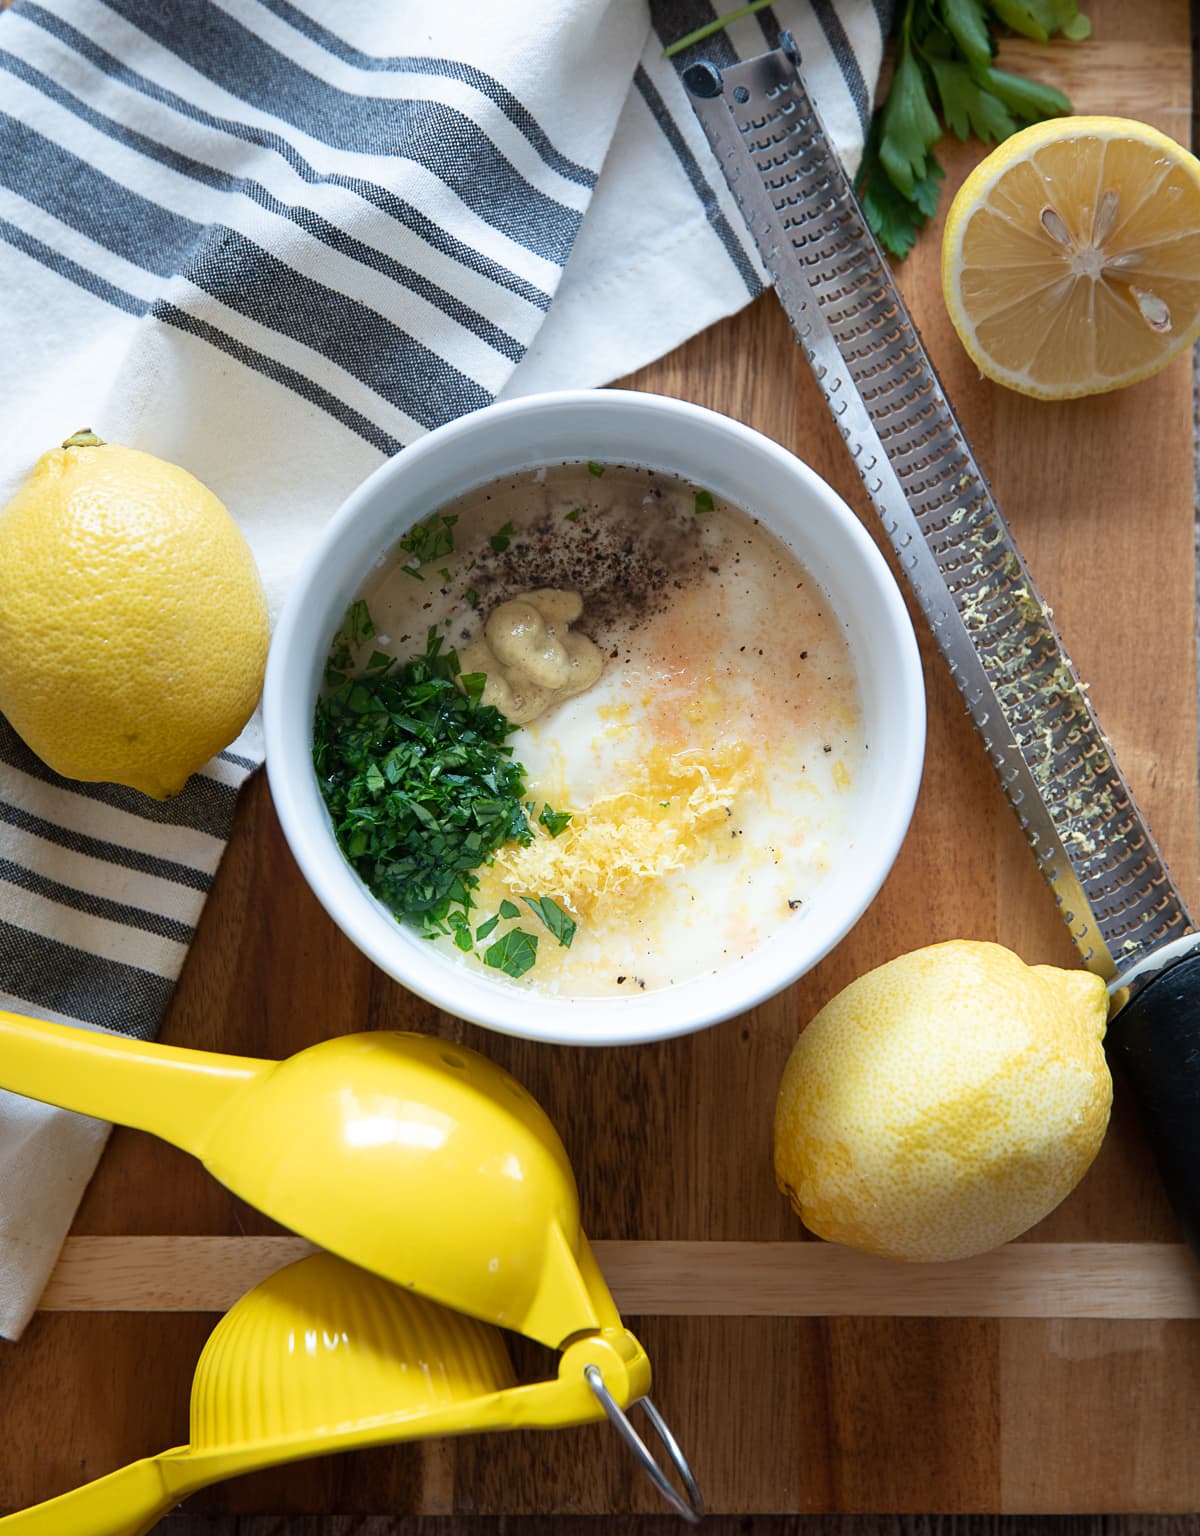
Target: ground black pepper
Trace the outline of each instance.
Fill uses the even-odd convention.
[[[675,509],[665,496],[665,485],[682,486],[653,471],[633,471],[610,465],[606,478],[588,477],[585,466],[558,466],[539,481],[532,473],[526,481],[505,482],[507,486],[524,488],[544,501],[545,509],[511,535],[506,548],[496,551],[484,540],[471,575],[478,613],[484,620],[495,607],[521,593],[545,587],[578,591],[584,599],[584,614],[578,628],[607,649],[614,660],[622,637],[668,608],[671,595],[717,569],[693,516]],[[460,644],[477,625],[473,615],[464,615],[452,638]],[[676,498],[680,505],[691,505],[686,493]]]

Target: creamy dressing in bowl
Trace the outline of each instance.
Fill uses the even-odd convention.
[[[554,466],[484,486],[442,509],[430,522],[453,547],[420,564],[408,545],[385,556],[361,590],[377,627],[376,645],[404,659],[423,646],[431,625],[466,657],[475,656],[487,618],[527,592],[571,590],[582,597],[582,615],[570,626],[594,641],[605,661],[599,681],[541,712],[509,738],[514,757],[525,767],[533,843],[504,845],[480,876],[470,919],[475,930],[512,902],[522,915],[500,920],[466,957],[447,937],[435,941],[451,963],[482,969],[488,946],[512,927],[538,937],[537,963],[513,984],[557,996],[604,997],[654,990],[713,973],[747,954],[821,900],[821,885],[854,840],[856,787],[866,749],[858,688],[847,638],[825,594],[789,549],[753,517],[702,488],[654,470],[583,463]],[[524,900],[551,897],[576,923],[569,947],[557,942]],[[537,817],[545,804],[572,819],[553,837]]]
[[[336,512],[298,577],[274,633],[262,702],[271,795],[291,852],[333,921],[383,970],[440,1010],[514,1036],[588,1046],[668,1039],[743,1013],[798,980],[850,932],[885,879],[905,835],[920,780],[924,735],[924,695],[920,658],[903,598],[875,543],[839,496],[795,455],[746,426],[684,400],[604,388],[516,398],[440,427],[376,469]],[[739,794],[744,836],[724,841],[775,848],[783,826],[799,830],[798,863],[772,892],[773,854],[750,869],[778,925],[746,947],[725,853],[646,882],[668,890],[661,914],[649,913],[640,951],[622,922],[612,932],[627,948],[602,954],[590,984],[611,989],[600,996],[564,987],[554,935],[519,902],[519,926],[539,937],[537,964],[521,981],[427,940],[378,901],[342,853],[314,764],[314,716],[333,636],[353,599],[382,580],[390,557],[430,516],[477,492],[501,496],[514,479],[536,487],[538,467],[590,459],[607,468],[586,483],[598,515],[537,524],[554,492],[554,469],[524,501],[528,527],[498,504],[486,558],[470,572],[434,559],[420,583],[406,576],[415,626],[383,625],[397,655],[420,653],[437,603],[448,602],[442,616],[468,626],[505,598],[547,587],[584,593],[583,633],[611,637],[589,716],[580,713],[588,694],[559,706],[535,723],[517,746],[544,792],[594,804],[606,766],[633,760],[633,772],[662,773],[656,745],[674,745],[676,728],[713,738],[732,698],[744,717],[725,767],[734,774],[750,762],[760,776]],[[720,525],[695,493],[745,509],[802,567],[765,599],[746,598],[707,547]],[[648,465],[684,480],[675,520],[648,515],[655,477],[643,470],[634,510],[641,527],[662,534],[640,545],[611,526],[619,465]],[[787,694],[781,685],[821,656],[840,654],[846,686],[831,699],[850,715],[818,714],[828,697]],[[729,621],[751,626],[733,645],[758,673],[735,683],[721,674]],[[603,919],[582,912],[570,952],[586,956],[586,930],[599,936]],[[670,962],[645,989],[629,984],[663,954]],[[820,614],[827,643],[805,645],[802,632]],[[700,794],[701,820],[725,801]],[[692,795],[686,762],[670,781]],[[735,548],[726,563],[737,576],[747,557]],[[781,917],[775,896],[803,902]],[[709,953],[715,933],[729,931],[719,956]],[[551,537],[578,524],[580,543]],[[702,531],[699,546],[683,536],[679,524]],[[840,675],[828,668],[804,674],[817,682]],[[703,925],[684,916],[694,906],[704,911]],[[696,965],[715,968],[674,981]],[[568,756],[574,783],[560,777]]]

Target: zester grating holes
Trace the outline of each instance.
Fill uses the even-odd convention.
[[[785,37],[784,48],[721,71],[710,65],[696,65],[684,75],[698,115],[745,217],[811,366],[1087,967],[1110,979],[1162,945],[1191,932],[1193,924],[1114,758],[1030,574],[959,426],[801,81],[793,44]]]

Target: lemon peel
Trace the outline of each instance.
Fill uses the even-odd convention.
[[[573,811],[566,829],[553,836],[536,824],[529,845],[507,844],[498,851],[482,889],[518,897],[532,891],[553,897],[580,918],[599,912],[627,911],[636,906],[663,876],[699,860],[727,825],[733,804],[758,775],[748,744],[728,737],[707,748],[689,748],[675,753],[657,746],[641,760],[627,764],[619,775],[623,787]]]
[[[1029,965],[999,944],[953,940],[900,957],[857,979],[827,1004],[802,1033],[786,1065],[777,1104],[774,1135],[776,1180],[807,1227],[820,1236],[869,1252],[903,1260],[942,1261],[972,1256],[1011,1240],[1050,1212],[1078,1182],[1096,1156],[1107,1125],[1113,1090],[1102,1046],[1108,1011],[1106,984],[1092,973]]]
[[[29,747],[52,769],[71,780],[116,782],[162,799],[179,791],[189,776],[240,734],[261,693],[269,630],[265,598],[248,544],[220,500],[188,472],[140,450],[106,443],[87,429],[44,455],[0,517],[0,708]]]
[[[1000,143],[969,175],[951,205],[943,235],[941,277],[946,306],[964,347],[984,375],[1019,392],[1042,399],[1064,399],[1114,390],[1148,377],[1190,348],[1200,334],[1200,162],[1174,140],[1143,123],[1128,119],[1094,116],[1058,118],[1031,126]]]

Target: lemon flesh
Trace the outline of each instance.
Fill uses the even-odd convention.
[[[260,696],[268,641],[267,607],[253,557],[240,530],[216,496],[185,470],[138,450],[97,442],[46,453],[0,518],[0,709],[30,748],[55,771],[72,780],[117,782],[161,799],[179,791],[190,775],[241,732]]]
[[[1191,346],[1200,333],[1200,163],[1173,140],[1140,122],[1103,117],[1053,119],[1024,130],[1002,143],[969,175],[950,207],[942,247],[942,286],[949,313],[965,347],[984,375],[1023,393],[1045,399],[1062,399],[1113,390],[1149,376]]]
[[[785,1068],[775,1119],[775,1169],[778,1183],[807,1227],[821,1237],[898,1260],[939,1261],[969,1257],[1010,1241],[1050,1212],[1081,1179],[1102,1143],[1111,1104],[1111,1082],[1102,1046],[1109,1004],[1104,982],[1092,973],[1027,965],[1000,944],[954,941],[904,955],[856,980],[825,1006],[802,1033]]]

